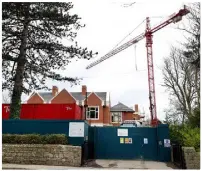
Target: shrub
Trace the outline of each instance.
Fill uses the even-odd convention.
[[[174,125],[170,125],[169,129],[170,131],[170,136],[171,142],[178,143],[183,146],[192,147],[194,147],[198,152],[200,149],[200,128],[193,128],[189,126],[185,125],[184,126]]]
[[[171,142],[173,142],[178,143],[182,145],[182,139],[180,131],[182,128],[181,126],[175,125],[170,125],[169,128]]]
[[[200,128],[195,128],[185,127],[184,129],[180,131],[183,138],[182,137],[183,145],[189,147],[193,147],[198,151],[200,148]]]
[[[45,136],[45,138],[44,138],[46,143],[49,144],[67,144],[67,140],[66,136],[65,136],[62,134],[53,134]]]
[[[17,136],[14,134],[3,134],[2,137],[2,143],[11,143],[12,144],[16,142],[15,137]]]
[[[2,137],[2,143],[17,144],[66,144],[68,143],[67,138],[65,134],[49,134],[45,135],[33,134],[3,134]]]

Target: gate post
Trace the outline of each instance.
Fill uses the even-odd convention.
[[[156,135],[157,149],[157,161],[160,161],[159,150],[159,144],[160,142],[158,134],[158,127],[159,126],[155,127],[156,131]]]
[[[96,142],[97,138],[96,135],[97,137],[97,129],[95,125],[93,128],[94,130],[93,134],[94,132],[94,151],[93,149],[94,153],[94,159],[98,158],[97,157],[96,153],[96,149],[97,145],[96,147],[97,140]]]
[[[159,126],[158,124],[157,130],[158,140],[157,138],[158,142],[158,160],[164,162],[170,162],[171,160],[171,146],[168,142],[169,142],[170,139],[169,134],[169,128],[167,124],[160,124]],[[165,141],[169,141],[167,142]]]

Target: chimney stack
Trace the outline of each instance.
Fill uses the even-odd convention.
[[[87,90],[87,89],[86,85],[82,85],[82,95],[85,96],[86,96]]]
[[[135,104],[135,113],[138,114],[139,114],[138,104]]]
[[[53,97],[57,95],[58,93],[58,87],[57,86],[53,86],[52,89],[52,95]]]

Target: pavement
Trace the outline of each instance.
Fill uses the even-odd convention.
[[[167,162],[148,161],[140,160],[93,160],[88,163],[84,165],[84,166],[96,168],[117,169],[142,169],[161,170],[168,170],[179,169],[171,163]]]
[[[92,170],[99,169],[117,169],[115,170],[124,169],[140,169],[163,170],[167,170],[180,169],[176,167],[171,163],[161,162],[152,161],[132,160],[90,160],[92,161],[88,161],[84,166],[80,167],[75,167],[61,166],[57,166],[37,165],[29,165],[13,164],[3,163],[2,166],[2,170],[8,169],[11,170],[17,169],[18,170],[89,170],[94,169]]]
[[[2,170],[85,170],[83,169],[87,170],[92,169],[94,168],[84,167],[78,167],[62,166],[56,166],[40,165],[29,165],[17,164],[3,163],[2,166]]]

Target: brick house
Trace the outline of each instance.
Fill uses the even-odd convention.
[[[113,126],[119,126],[121,122],[123,122],[125,120],[133,120],[133,113],[135,112],[134,110],[119,102],[118,104],[112,107],[111,107],[110,111],[111,115],[111,122]]]
[[[82,88],[81,92],[69,92],[65,89],[64,89],[59,92],[58,88],[55,86],[52,87],[52,92],[36,92],[32,93],[32,94],[27,101],[28,104],[41,104],[45,103],[56,104],[68,104],[75,103],[80,106],[82,110],[82,114],[81,119],[85,119],[93,126],[102,126],[109,125],[110,123],[110,96],[108,92],[87,92],[87,87],[83,85]],[[87,108],[85,109],[85,103],[87,103]],[[86,109],[86,117],[85,115],[85,111]],[[85,100],[86,98],[87,96],[87,100]]]
[[[111,122],[112,125],[115,126],[119,126],[120,124],[121,123],[126,120],[136,120],[140,121],[145,116],[141,116],[139,112],[138,105],[136,104],[135,103],[134,110],[123,104],[119,102],[118,104],[110,108]]]
[[[58,88],[55,86],[52,87],[52,92],[36,92],[32,93],[32,94],[27,101],[28,104],[43,104],[47,103],[54,104],[70,104],[75,103],[81,107],[82,113],[81,119],[83,119],[87,120],[90,125],[95,126],[117,126],[121,124],[119,123],[125,120],[131,120],[135,119],[137,120],[139,116],[138,105],[135,105],[135,110],[132,109],[121,103],[119,103],[111,108],[110,95],[108,92],[87,92],[87,87],[83,84],[81,91],[82,92],[69,92],[65,89],[64,89],[59,92]],[[85,104],[87,104],[86,108],[85,109]]]

